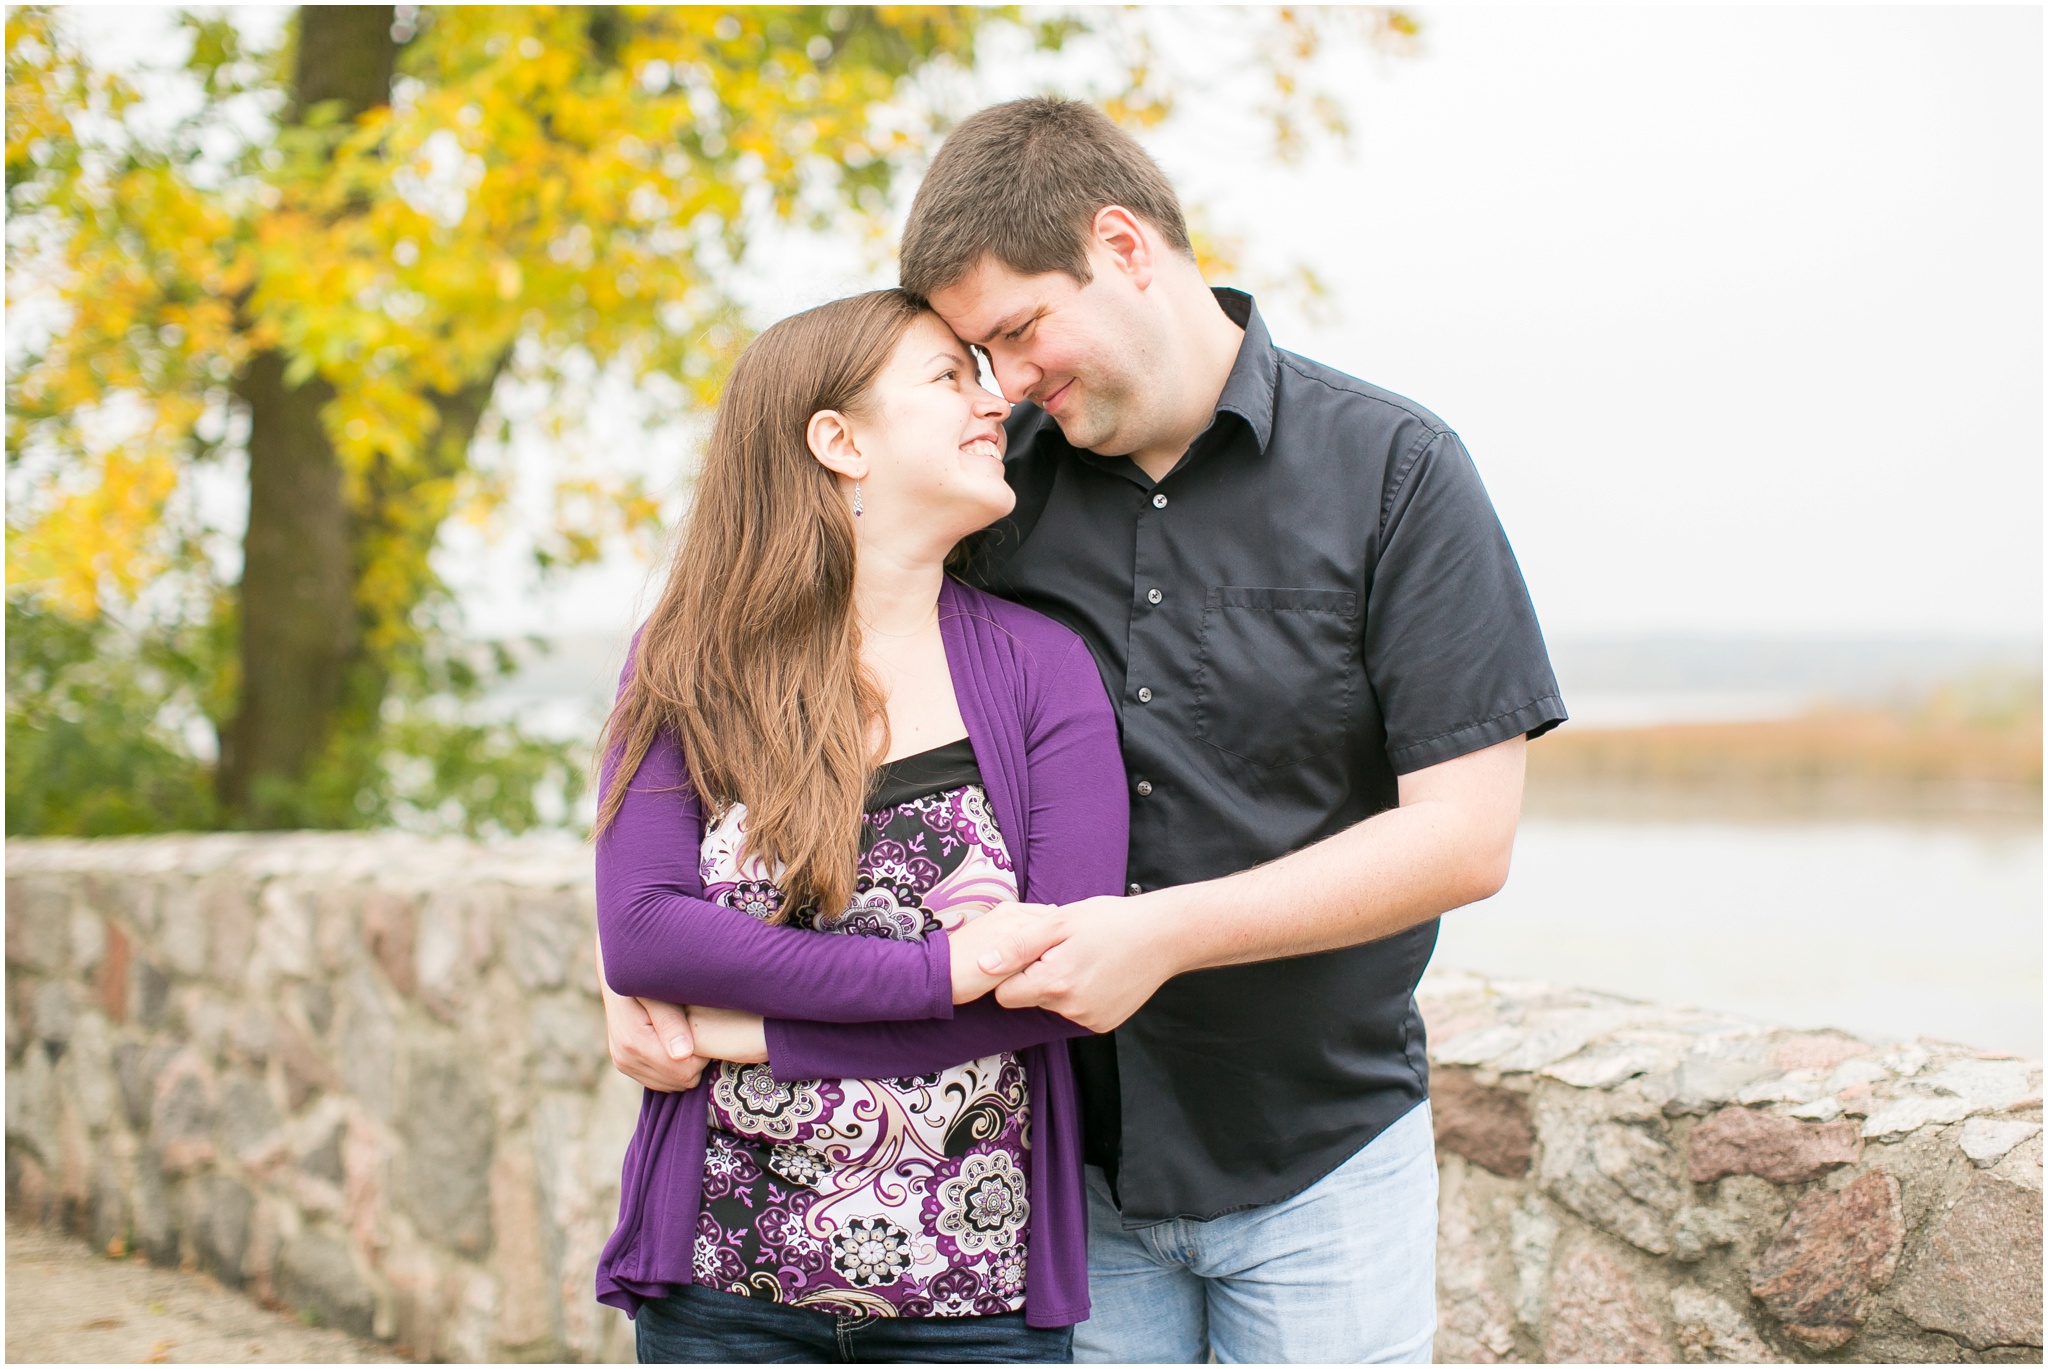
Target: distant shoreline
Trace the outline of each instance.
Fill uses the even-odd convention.
[[[1968,708],[1939,697],[1914,710],[1830,709],[1787,720],[1667,724],[1635,728],[1563,728],[1531,745],[1525,813],[1549,817],[1670,820],[1728,819],[1774,821],[1805,818],[1870,817],[2039,824],[2042,813],[2042,727],[2038,693],[2030,693],[1999,709]]]
[[[1973,827],[1993,831],[2040,831],[2044,814],[2039,786],[1983,784],[1872,784],[1845,782],[1805,786],[1756,784],[1685,785],[1668,783],[1615,781],[1576,783],[1532,775],[1525,792],[1522,814],[1527,819],[1607,822],[1724,823],[1774,825],[1846,821],[1881,821]]]

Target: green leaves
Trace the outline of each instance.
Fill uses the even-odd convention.
[[[7,606],[6,822],[8,834],[95,836],[212,827],[218,817],[212,801],[211,765],[198,758],[175,724],[181,720],[200,724],[198,662],[162,643],[121,642],[110,622],[85,621],[10,597]]]

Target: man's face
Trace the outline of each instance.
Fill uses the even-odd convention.
[[[1161,406],[1145,384],[1149,315],[1139,307],[1138,291],[1108,251],[1091,242],[1092,279],[1085,286],[1062,272],[1023,276],[987,256],[956,284],[933,293],[929,303],[958,336],[984,350],[1003,395],[1013,403],[1030,400],[1052,416],[1071,445],[1109,455],[1126,454],[1147,445],[1150,413]]]

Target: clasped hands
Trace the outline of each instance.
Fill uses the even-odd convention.
[[[1179,967],[1170,962],[1169,943],[1146,896],[1094,898],[1058,907],[1012,902],[999,904],[948,933],[954,1004],[969,1002],[991,992],[1005,1008],[1046,1008],[1096,1032],[1109,1031],[1130,1016]],[[755,1064],[768,1058],[762,1017],[729,1009],[684,1006],[616,995],[604,981],[601,947],[597,961],[611,1060],[622,1073],[656,1092],[694,1088],[705,1066],[716,1059]]]

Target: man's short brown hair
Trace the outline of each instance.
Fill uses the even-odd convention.
[[[914,200],[900,249],[901,288],[920,299],[960,281],[987,255],[1021,276],[1060,270],[1083,284],[1091,279],[1085,248],[1095,214],[1106,205],[1120,205],[1142,218],[1179,251],[1193,255],[1178,197],[1162,172],[1138,143],[1089,102],[1034,96],[991,106],[964,120],[943,142]]]

